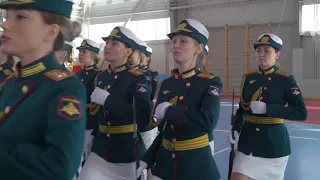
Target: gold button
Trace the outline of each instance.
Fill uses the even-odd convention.
[[[177,156],[174,154],[172,154],[172,158],[175,158]]]
[[[109,122],[106,123],[110,126],[112,124]]]
[[[22,91],[23,93],[27,93],[28,91],[28,85],[27,87],[26,85],[22,87]]]
[[[110,137],[110,134],[107,134],[107,137]]]
[[[10,106],[7,106],[5,109],[4,113],[7,114],[10,112]]]
[[[170,125],[171,129],[174,129],[174,125]]]
[[[172,142],[176,142],[176,139],[174,138],[173,137]]]
[[[83,79],[80,80],[83,81]]]
[[[262,97],[258,98],[261,100],[264,98]]]
[[[189,86],[192,84],[188,83],[186,85],[187,87],[191,87]]]
[[[109,85],[107,87],[109,90],[111,86]]]
[[[181,96],[179,98],[180,100],[184,100],[182,99],[185,97]]]
[[[266,88],[268,87],[264,87],[264,90],[268,89]]]
[[[117,79],[118,77],[119,76],[115,75],[114,79]]]
[[[86,75],[88,75],[88,72],[86,72]]]
[[[271,77],[268,77],[268,80],[271,80]]]
[[[258,128],[256,128],[256,131],[259,132],[261,130]]]

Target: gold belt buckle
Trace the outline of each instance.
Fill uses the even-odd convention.
[[[169,141],[169,149],[170,151],[174,151],[174,143]]]
[[[261,124],[261,118],[260,117],[256,117],[257,122],[260,124]]]

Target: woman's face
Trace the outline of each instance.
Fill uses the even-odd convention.
[[[271,67],[275,64],[277,60],[280,56],[280,51],[276,52],[276,50],[272,47],[268,45],[261,45],[257,47],[255,51],[255,56],[258,63],[261,69],[265,70]]]
[[[110,62],[110,63],[114,63],[130,56],[132,52],[130,48],[127,48],[125,44],[119,41],[110,39],[110,40],[107,41],[105,46],[104,47],[104,60]]]
[[[89,50],[84,49],[80,49],[79,54],[79,62],[84,65],[87,66],[91,64],[92,64],[93,60],[92,56]]]
[[[141,53],[141,61],[140,65],[143,66],[147,66],[147,65],[151,58],[146,56],[145,53]]]
[[[17,55],[34,51],[41,47],[44,43],[49,41],[56,37],[56,34],[52,34],[52,25],[46,25],[39,11],[35,10],[16,9],[10,8],[7,10],[7,14],[6,21],[1,24],[1,26],[4,30],[3,34],[1,38],[3,45],[2,51],[7,54],[13,55]]]
[[[131,56],[130,56],[128,60],[128,64],[135,66],[140,64],[141,58],[141,54],[140,50],[135,50]]]
[[[172,47],[173,57],[174,61],[178,64],[182,64],[186,62],[191,60],[195,60],[195,57],[199,54],[201,53],[201,47],[199,50],[199,43],[194,39],[190,37],[182,35],[177,35],[172,38]]]

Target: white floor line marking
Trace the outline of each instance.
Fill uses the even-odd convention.
[[[319,139],[306,137],[293,136],[289,136],[290,138],[297,139],[310,140],[317,140]]]
[[[311,140],[319,140],[316,138],[305,137],[295,136],[288,136],[291,138],[296,139]],[[229,133],[232,131],[228,130],[215,129],[214,131],[219,132]]]
[[[228,133],[232,132],[229,130],[225,130],[215,129],[214,131],[220,132],[224,132]]]
[[[295,130],[305,131],[318,132],[320,132],[320,129],[297,129]]]
[[[220,154],[221,153],[230,149],[230,147],[226,148],[214,153],[214,155]]]

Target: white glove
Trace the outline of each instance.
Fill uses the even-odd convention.
[[[160,103],[157,107],[155,111],[155,115],[156,119],[160,119],[158,120],[164,119],[165,114],[168,107],[172,105],[171,103],[167,102],[162,102],[164,103]]]
[[[229,139],[230,143],[235,144],[237,144],[239,140],[239,132],[235,130],[233,131],[234,139],[232,136],[232,130],[231,133],[229,135]]]
[[[137,178],[139,178],[141,175],[141,179],[145,179],[146,178],[142,176],[144,176],[143,170],[145,170],[148,166],[144,161],[140,160],[140,165],[138,169],[136,171]]]
[[[265,103],[261,101],[252,101],[251,103],[251,107],[250,105],[252,113],[257,114],[265,114],[266,112],[266,103]]]
[[[91,102],[93,102],[100,105],[104,105],[105,102],[107,98],[110,94],[109,92],[98,87],[96,87],[92,93],[90,97],[91,98]]]

